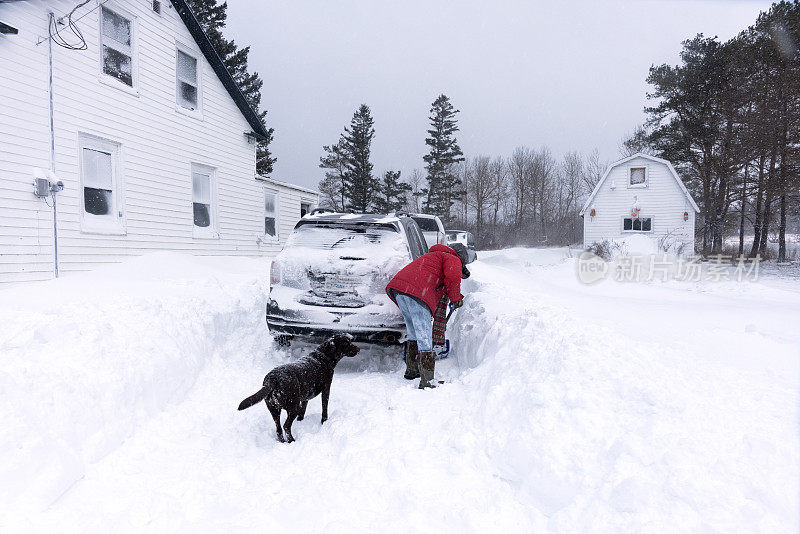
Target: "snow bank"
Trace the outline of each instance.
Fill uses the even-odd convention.
[[[0,442],[0,531],[214,531],[249,530],[314,532],[497,531],[522,532],[797,532],[798,450],[799,332],[786,326],[800,323],[800,290],[796,284],[620,283],[610,280],[591,286],[580,285],[566,250],[513,250],[482,253],[465,285],[465,304],[451,319],[452,357],[437,363],[436,373],[448,383],[430,392],[404,379],[398,350],[376,355],[363,350],[358,362],[342,362],[335,372],[328,421],[320,426],[320,399],[310,401],[306,419],[294,423],[295,444],[277,443],[272,422],[263,404],[238,413],[236,405],[259,388],[265,372],[289,356],[273,346],[263,327],[267,265],[247,260],[200,260],[169,255],[147,258],[103,273],[0,292],[3,329],[0,415],[7,424]]]
[[[84,476],[87,464],[96,462],[118,447],[144,421],[170,404],[182,402],[213,353],[250,352],[269,344],[263,317],[268,278],[268,260],[196,258],[159,252],[114,267],[42,283],[21,285],[0,291],[0,361],[0,417],[4,427],[0,441],[0,501],[12,509],[38,510],[47,507]]]
[[[697,531],[792,532],[798,524],[797,502],[800,449],[797,442],[797,339],[765,338],[739,344],[728,353],[727,332],[712,327],[725,315],[693,317],[696,329],[674,320],[691,300],[691,294],[673,303],[663,300],[663,288],[637,285],[633,304],[639,315],[670,305],[673,313],[658,318],[662,324],[638,329],[638,334],[596,324],[593,311],[572,295],[595,290],[578,284],[566,257],[548,271],[524,259],[525,250],[493,253],[474,266],[463,310],[455,317],[455,353],[466,389],[477,393],[463,418],[481,422],[485,432],[484,451],[493,474],[515,488],[515,498],[529,507],[529,528],[559,531]],[[631,310],[621,283],[609,291],[621,298],[595,310],[621,323]],[[767,320],[781,322],[787,315],[800,316],[796,294],[786,293]],[[531,290],[540,284],[548,292]],[[744,314],[731,320],[748,320]],[[761,350],[747,354],[755,346]]]

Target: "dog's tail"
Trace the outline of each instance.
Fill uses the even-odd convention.
[[[267,386],[263,386],[259,391],[243,400],[240,404],[238,408],[239,411],[246,409],[258,403],[266,398],[270,390]]]

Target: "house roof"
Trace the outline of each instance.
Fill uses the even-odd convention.
[[[257,174],[256,179],[264,182],[288,188],[302,192],[308,193],[312,195],[318,196],[320,195],[319,191],[281,180],[275,178]]]
[[[222,83],[253,130],[252,135],[261,140],[267,139],[269,134],[266,128],[258,116],[258,112],[251,107],[241,90],[224,64],[221,58],[198,22],[185,0],[171,0],[172,4],[219,79]]]
[[[610,164],[590,195],[580,212],[581,217],[589,207],[600,189],[612,170],[616,167],[624,164],[636,158],[643,158],[666,165],[679,187],[686,197],[695,212],[699,212],[700,210],[675,170],[672,164],[667,160],[646,154],[642,153],[638,153]]]

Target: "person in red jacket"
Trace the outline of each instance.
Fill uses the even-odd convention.
[[[420,378],[419,388],[435,387],[433,380],[435,361],[432,344],[432,318],[438,303],[446,293],[455,308],[460,307],[463,303],[463,297],[460,291],[460,282],[470,274],[466,267],[466,250],[462,252],[463,258],[453,249],[443,245],[437,244],[430,248],[429,252],[416,259],[399,271],[386,287],[387,294],[400,309],[407,327],[406,362],[405,379]]]

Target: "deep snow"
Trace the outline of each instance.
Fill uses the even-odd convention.
[[[798,528],[798,394],[800,379],[800,285],[767,275],[757,282],[578,283],[573,260],[564,249],[513,249],[480,255],[465,286],[466,302],[452,322],[453,356],[437,364],[437,373],[450,381],[435,391],[419,391],[401,377],[400,359],[390,352],[364,354],[336,370],[327,423],[320,425],[320,400],[310,401],[306,420],[294,424],[295,444],[278,444],[270,417],[262,405],[237,413],[239,401],[257,389],[266,371],[291,357],[273,344],[263,325],[268,263],[263,260],[192,258],[160,253],[94,273],[0,290],[0,416],[5,423],[0,445],[0,531],[58,531],[269,531],[290,526],[301,532],[512,531],[645,531],[796,532]]]

